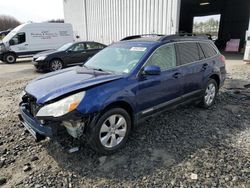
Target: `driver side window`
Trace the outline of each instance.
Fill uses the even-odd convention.
[[[79,51],[84,51],[85,50],[85,46],[84,43],[78,43],[74,45],[69,49],[76,52]]]
[[[16,45],[26,42],[26,36],[24,32],[20,33],[19,33],[14,36],[10,41],[10,45],[13,46],[11,45]]]
[[[155,65],[160,67],[162,71],[166,70],[170,68],[172,68],[176,66],[176,59],[175,48],[173,44],[168,44],[163,46],[162,46],[157,49],[149,59],[146,65]]]

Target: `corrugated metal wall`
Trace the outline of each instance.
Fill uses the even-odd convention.
[[[86,30],[85,19],[84,4],[84,0],[63,0],[64,4],[64,18],[65,22],[70,23],[72,24],[75,36],[79,35],[82,39],[86,39]]]
[[[159,34],[172,34],[178,31],[179,18],[180,0],[83,0],[83,5],[82,9],[87,16],[85,22],[86,22],[85,27],[87,28],[82,29],[82,39],[87,40],[92,40],[97,41],[108,44],[119,40],[124,37],[129,35],[140,34],[158,33]],[[74,19],[67,20],[67,12],[65,10],[65,20],[73,24],[73,28],[81,19],[79,21]],[[76,4],[75,0],[67,0],[68,4],[70,2]],[[70,9],[70,6],[66,7],[64,6],[66,9]]]

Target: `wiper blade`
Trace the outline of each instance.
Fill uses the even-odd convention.
[[[93,68],[93,70],[104,72],[107,72],[103,70],[104,69],[98,68]]]

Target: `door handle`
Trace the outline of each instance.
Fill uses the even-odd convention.
[[[28,46],[28,44],[24,44],[24,46]]]
[[[84,54],[87,53],[85,52],[87,51],[84,51],[80,53]]]
[[[208,66],[207,62],[206,64],[205,62],[202,67],[202,70],[206,70]]]
[[[173,74],[173,78],[177,79],[178,78],[180,77],[181,73],[177,72],[178,73]]]

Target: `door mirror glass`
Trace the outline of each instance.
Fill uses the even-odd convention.
[[[9,42],[9,45],[15,45],[15,43],[13,39],[12,38]]]
[[[161,70],[159,66],[153,65],[149,65],[145,67],[143,71],[143,74],[146,75],[160,75],[161,74]]]

